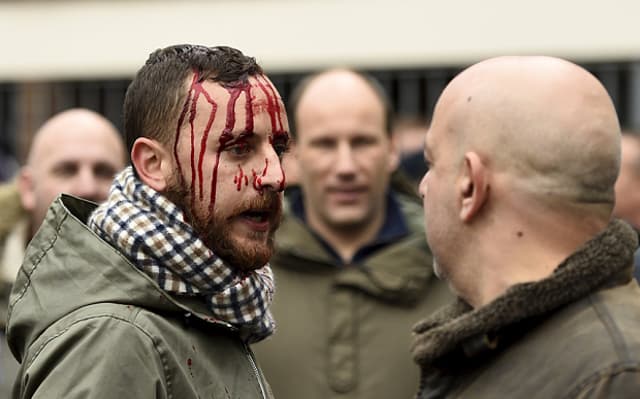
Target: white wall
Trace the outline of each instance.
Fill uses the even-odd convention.
[[[232,45],[257,58],[270,71],[302,70],[337,64],[374,68],[424,66],[443,64],[465,64],[492,55],[512,53],[543,53],[584,61],[638,59],[640,54],[640,36],[638,24],[640,1],[636,0],[466,0],[342,0],[267,0],[191,1],[112,1],[0,2],[0,80],[9,80],[132,76],[153,49],[175,43],[222,44]]]

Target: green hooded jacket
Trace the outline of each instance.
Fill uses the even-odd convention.
[[[278,327],[274,336],[256,345],[254,350],[277,399],[302,399],[360,398],[365,399],[411,398],[418,389],[419,371],[410,356],[411,328],[418,321],[453,299],[446,284],[437,279],[432,271],[432,257],[425,240],[422,209],[417,202],[405,196],[397,195],[410,234],[374,252],[361,263],[344,266],[337,263],[310,230],[286,207],[282,225],[276,234],[276,251],[271,261],[275,276],[277,289],[272,309]]]
[[[269,389],[256,365],[251,351],[240,339],[232,326],[213,320],[213,316],[204,303],[196,299],[169,295],[114,248],[100,239],[84,223],[96,205],[64,195],[53,203],[42,226],[27,249],[26,257],[11,293],[8,322],[8,339],[11,350],[22,365],[12,394],[14,398],[115,398],[176,398],[271,398]]]

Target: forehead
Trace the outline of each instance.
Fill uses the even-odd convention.
[[[312,82],[301,96],[296,111],[296,120],[299,135],[315,133],[334,133],[359,131],[380,134],[384,134],[386,113],[383,102],[370,86],[358,76],[341,75],[319,78]]]
[[[185,124],[188,125],[191,118],[197,123],[211,123],[210,133],[225,131],[237,131],[252,130],[257,133],[278,131],[288,131],[284,105],[277,90],[266,76],[262,75],[249,77],[247,82],[226,86],[217,82],[207,81],[200,83],[191,83],[189,95],[185,104],[184,113]]]
[[[115,132],[106,127],[87,127],[70,125],[55,131],[47,132],[35,143],[33,157],[36,161],[35,164],[48,161],[52,162],[85,160],[106,161],[119,164],[123,162],[123,145]]]

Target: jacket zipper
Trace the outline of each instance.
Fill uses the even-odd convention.
[[[250,363],[258,382],[260,389],[261,394],[263,399],[267,399],[264,386],[262,379],[262,377],[259,371],[251,350],[248,345],[244,344],[247,351],[247,355]]]

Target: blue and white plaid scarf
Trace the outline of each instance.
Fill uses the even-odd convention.
[[[124,171],[117,175],[111,188],[108,200],[94,211],[87,223],[98,235],[125,254],[131,262],[157,282],[161,288],[170,293],[204,297],[216,318],[238,328],[243,339],[248,342],[257,342],[272,334],[275,326],[269,307],[272,301],[274,290],[273,276],[269,263],[253,272],[240,271],[228,266],[199,239],[189,224],[185,222],[183,212],[168,199],[140,181],[134,174],[131,167],[127,167]]]

